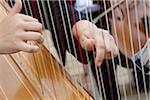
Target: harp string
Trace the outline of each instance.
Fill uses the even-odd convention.
[[[125,52],[125,55],[124,55],[125,56],[125,61],[127,66],[127,70],[129,70],[129,63],[128,63],[128,58],[127,58],[128,50],[127,50],[127,41],[126,38],[125,38],[126,36],[125,36],[125,29],[124,29],[125,27],[124,27],[125,25],[124,24],[123,25],[121,25],[121,28],[123,28],[121,29],[123,33],[122,33],[122,37],[123,37],[123,46],[124,46],[124,52]],[[126,87],[125,87],[125,84],[123,84],[124,97],[125,97],[125,99],[128,99],[126,98]],[[131,83],[129,83],[129,88],[130,88],[130,91],[132,96],[132,86],[131,86]],[[121,5],[123,5],[123,3],[119,5],[118,5],[118,9],[122,10]],[[129,76],[129,71],[127,74],[129,80],[131,80],[130,76]],[[120,53],[118,57],[119,57],[119,61],[121,58],[120,58]],[[115,26],[115,31],[116,31],[116,25],[114,25]],[[112,14],[114,9],[112,9]],[[124,80],[122,80],[123,81],[123,83],[125,83]],[[124,15],[124,17],[127,17]],[[118,42],[119,40],[117,40]],[[119,47],[119,44],[118,47]],[[124,18],[124,19],[126,19]],[[121,65],[121,63],[120,64]],[[115,19],[114,19],[115,20]],[[115,21],[114,21],[115,22]],[[114,23],[115,24],[115,23]],[[115,33],[116,34],[116,33]],[[118,37],[117,37],[118,38]]]
[[[69,38],[67,33],[68,32],[66,28],[66,24],[65,24],[65,17],[64,17],[64,13],[66,13],[68,19],[68,23],[70,25],[69,27],[69,31],[71,35],[71,39],[73,39],[73,36],[72,36],[73,34],[71,29],[71,25],[70,25],[70,17],[67,14],[68,14],[68,8],[67,8],[66,0],[64,0],[64,2],[63,2],[59,0],[59,6],[60,6],[61,17],[62,17],[63,25],[64,26],[65,36],[66,36],[67,44],[68,45],[68,50],[69,50],[69,52],[71,53],[71,48],[69,44]],[[74,61],[71,61],[71,64],[73,68],[71,69],[74,70],[73,73],[75,73],[76,70],[77,68],[75,66],[77,66],[77,64],[74,63]],[[62,8],[62,3],[64,3],[65,9]],[[73,45],[76,45],[74,44],[74,40],[72,41]],[[79,95],[79,92],[76,93]],[[73,60],[71,55],[71,59]],[[66,11],[63,13],[64,10]],[[73,48],[74,50],[75,51],[75,48]],[[80,83],[81,83],[81,80],[80,80]],[[75,52],[74,53],[75,53]],[[76,54],[75,54],[76,55]],[[76,69],[75,69],[76,68]],[[75,78],[74,78],[75,79]],[[77,80],[76,80],[77,81]]]
[[[39,4],[38,0],[35,1],[37,2],[37,9],[39,9],[39,15],[43,25],[44,25],[44,20],[42,16],[42,11],[41,11],[41,8]],[[43,70],[45,75],[46,75],[46,79],[48,79],[48,74],[46,69],[45,63],[42,64],[42,66],[41,66],[44,70]],[[43,2],[41,1],[42,4],[42,7],[44,12],[44,6],[43,6]],[[45,17],[46,12],[44,13],[44,17],[46,19],[47,22],[47,18]],[[41,54],[41,56],[43,60],[43,55]],[[45,31],[45,26],[42,27],[44,28]],[[48,41],[47,42],[48,43]],[[47,23],[46,24],[47,24]],[[44,62],[44,61],[43,61]],[[47,82],[46,83],[47,83]]]
[[[41,1],[43,9],[44,13],[45,11],[44,15],[46,22],[46,24],[49,30],[50,30],[50,25],[47,23],[49,22],[47,16],[48,16],[45,9],[45,5],[43,1]],[[53,91],[55,97],[56,99],[56,92],[54,87],[54,83],[52,78],[54,78],[52,76],[48,76],[47,79],[51,79],[51,80]],[[54,69],[53,68],[53,67],[52,68],[52,72],[54,73],[54,77],[56,78],[56,73]],[[46,42],[49,49],[50,47],[49,43],[46,37]],[[51,72],[50,73],[51,69],[49,69],[49,70],[49,74],[48,71],[46,71],[46,75],[48,73],[49,75]],[[53,64],[51,65],[54,66],[53,62],[50,62]],[[51,59],[52,59],[51,55],[49,55]],[[50,67],[50,66],[49,65],[49,67]]]
[[[119,47],[119,43],[117,42],[119,42],[117,34],[116,26],[116,22],[115,17],[116,17],[114,13],[114,9],[116,8],[113,8],[113,1],[111,0],[110,4],[111,3],[112,14],[111,12],[112,16],[113,24],[113,27],[115,36],[113,37],[115,38],[117,47]],[[116,81],[117,89],[118,99],[120,99],[119,91],[119,87],[117,79]],[[121,63],[121,60],[120,53],[118,54],[119,66],[123,65]],[[118,6],[119,6],[119,5],[118,4]]]
[[[53,20],[53,16],[51,12],[51,6],[50,6],[50,3],[47,1],[48,4],[48,8],[49,8],[50,16],[51,17],[52,25],[53,26],[54,34],[56,39],[56,44],[57,44],[57,47],[60,47],[58,46],[59,44],[58,44],[58,38],[57,38],[57,34],[56,34],[55,25]],[[58,49],[58,53],[60,54],[60,49]],[[60,58],[62,62],[62,59],[60,55]],[[64,70],[63,70],[63,74],[65,74]],[[67,90],[64,90],[67,91]],[[59,66],[58,67],[59,67]],[[63,68],[64,69],[64,68]]]
[[[79,11],[80,11],[80,7],[78,12],[78,15],[79,15],[79,20],[82,20],[81,15]],[[81,83],[82,86],[84,86],[84,82]],[[84,81],[87,82],[85,81],[85,75],[84,75]],[[86,57],[87,57],[87,53],[86,53]],[[83,69],[83,65],[82,65],[82,69]],[[84,73],[86,73],[85,71]],[[87,87],[87,85],[85,87]],[[86,48],[85,51],[86,51]],[[79,41],[77,40],[77,41]],[[73,33],[72,33],[73,34]],[[78,46],[79,47],[79,46]],[[87,59],[86,59],[87,60]],[[83,64],[83,63],[82,64]]]
[[[33,59],[35,64],[35,69],[37,72],[38,75],[37,75],[37,78],[39,80],[39,83],[41,87],[41,93],[42,93],[42,95],[44,95],[44,88],[42,83],[42,78],[41,75],[43,74],[41,73],[42,71],[40,71],[42,69],[37,65],[42,63],[39,63],[37,64],[37,61],[40,62],[38,57],[36,58],[36,56],[35,56],[37,54],[33,53]],[[31,6],[34,8],[33,10],[34,15],[37,18],[39,17],[35,3],[35,1],[34,0],[31,1]],[[42,62],[44,62],[42,58]],[[33,14],[32,14],[33,15]],[[41,56],[41,55],[40,55]],[[36,60],[37,59],[37,60]]]
[[[126,1],[124,0],[120,0],[112,7],[114,8],[109,8],[104,12],[102,13],[93,20],[94,25],[97,21],[98,23],[98,20],[105,16],[105,13],[108,13],[112,11],[112,9],[113,9],[124,2]]]
[[[5,55],[4,57],[9,65],[10,65],[11,69],[14,71],[17,76],[18,79],[25,88],[29,93],[34,100],[34,96],[33,96],[31,91],[30,90],[23,81],[20,77],[18,73],[16,71],[13,66],[9,61]]]
[[[86,49],[86,54],[88,62],[88,69],[90,73],[89,72],[90,76],[91,81],[92,79],[91,85],[92,83],[93,94],[96,100],[96,91],[94,91],[94,83],[93,82],[95,81],[92,76],[91,66],[92,67],[95,67],[96,72],[96,77],[98,78],[96,78],[98,83],[97,83],[99,90],[98,92],[100,93],[98,93],[100,97],[101,93],[100,89],[101,90],[100,88],[101,86],[100,85],[100,80],[101,82],[103,84],[102,77],[103,79],[102,74],[100,79],[99,80],[99,76],[98,72],[100,72],[101,75],[101,73],[100,68],[96,66],[97,65],[95,64],[96,65],[94,66],[92,66],[90,62],[87,50]],[[86,18],[88,21],[92,20],[90,21],[94,20],[92,18],[91,9],[88,9],[90,10],[89,15],[88,17],[88,10],[87,11],[88,7],[88,2],[87,4],[85,0],[85,5],[86,3],[85,7],[86,6],[85,12],[86,14]],[[94,48],[92,48],[93,55],[94,61],[95,62],[93,63],[97,63],[95,61],[96,61],[95,58],[94,54],[95,56],[96,54]],[[103,86],[102,84],[102,89],[104,94],[104,97],[106,97],[106,95],[104,91],[105,91],[104,88],[104,84]],[[94,27],[91,28],[93,29],[89,31],[92,33],[94,32],[95,33]],[[82,14],[78,13],[80,17],[81,20],[81,15]],[[80,9],[79,10],[80,12]],[[90,29],[90,26],[89,27]]]
[[[113,53],[111,51],[112,59],[111,59],[113,66],[112,64],[113,68],[113,69],[115,77],[116,84],[117,90],[118,99],[121,99],[119,97],[120,95],[118,91],[119,91],[118,88],[119,90],[118,86],[119,86],[116,78],[117,78],[116,70],[115,67],[115,63],[113,57]],[[106,20],[106,26],[107,28],[109,33],[110,33],[110,29],[109,25],[108,16],[107,14],[109,14],[105,11],[107,11],[106,4],[106,0],[103,0],[104,8],[105,12],[104,12]],[[115,98],[114,97],[112,93],[114,92],[112,90],[111,97]],[[109,61],[106,61],[107,65],[109,65],[110,66],[108,62]],[[107,72],[110,72],[110,68],[108,68],[109,71]],[[110,76],[110,74],[108,73],[109,78]],[[111,91],[112,89],[110,85]],[[126,95],[125,92],[124,94]],[[106,43],[105,44],[106,46]],[[110,83],[109,82],[109,84],[110,84]]]
[[[13,67],[13,65],[11,65],[11,64],[7,58],[7,57],[4,56],[4,57],[10,66],[13,71],[14,71],[17,76],[17,77],[20,81],[22,85],[23,83],[23,85],[27,91],[28,91],[32,98],[34,98],[34,97],[31,92],[30,90],[26,85],[21,79],[19,75]],[[13,61],[14,61],[17,66],[19,66],[17,64],[11,55],[10,56]],[[19,68],[19,69],[21,72],[22,73],[23,73],[22,69],[23,68]],[[12,0],[10,1],[11,5],[12,7],[13,5]],[[25,78],[28,80],[26,81],[30,81],[26,78],[26,76],[24,73],[23,76],[25,76]],[[20,56],[21,57],[19,53],[18,56]],[[33,89],[35,92],[37,91]],[[31,87],[32,87],[32,86],[31,85]]]
[[[91,65],[88,53],[87,49],[85,48],[86,59],[88,63],[87,64],[88,73],[86,72],[88,74],[91,76],[89,77],[91,81],[92,86],[90,87],[89,88],[91,94],[92,96],[92,90],[93,92],[93,96],[96,97],[95,94],[95,92],[93,86],[93,81],[95,80],[92,79],[91,70],[90,71]],[[85,5],[86,9],[85,7],[85,12],[86,14],[85,15],[87,20],[89,21],[89,18],[87,10],[89,8],[87,7],[88,1],[87,4],[85,0],[84,2]],[[80,10],[81,12],[80,7],[78,11],[79,19],[82,20],[81,15],[81,14]],[[87,84],[90,86],[90,83]],[[89,24],[88,27],[90,28]],[[87,82],[89,82],[88,79]],[[88,77],[87,75],[86,77]],[[84,25],[83,24],[83,26],[84,26]],[[93,30],[93,27],[92,28]],[[92,33],[92,32],[91,31],[91,33]],[[85,76],[84,75],[84,77],[85,77]],[[85,82],[86,82],[86,81],[85,80]]]
[[[126,1],[125,3],[127,10],[127,16],[128,20],[127,18],[128,22],[128,27],[129,29],[130,41],[133,41],[131,42],[130,43],[131,47],[131,52],[133,56],[135,52],[134,53],[133,39],[132,35],[131,22],[130,18],[131,14],[130,16],[129,6],[128,3],[130,2]],[[135,74],[136,88],[138,96],[138,99],[140,100],[140,94],[138,81],[137,76],[136,66],[135,62],[133,62],[133,66],[134,64],[133,69],[135,73]],[[132,58],[135,60],[135,57]]]
[[[97,67],[96,65],[94,66],[96,70],[96,76],[98,77],[96,79],[97,79],[98,89],[99,89],[99,94],[101,96],[102,95],[102,92],[104,93],[104,98],[106,100],[106,92],[105,93],[104,82],[103,81],[102,71],[101,71],[101,68]],[[96,61],[94,55],[96,55],[95,51],[94,51],[94,49],[93,49],[93,58],[94,58],[94,61]],[[102,24],[102,22],[101,19],[99,19],[100,21],[99,24]],[[96,62],[94,62],[95,64]],[[101,76],[99,77],[99,76]],[[100,85],[100,84],[102,84]],[[101,82],[100,81],[101,81]],[[102,86],[101,86],[102,85]],[[101,89],[102,88],[102,89]]]
[[[88,59],[89,62],[88,67],[89,67],[90,80],[91,80],[91,84],[92,86],[91,87],[92,89],[91,90],[95,99],[99,99],[97,98],[96,92],[98,92],[98,91],[96,91],[96,88],[95,87],[96,87],[95,85],[97,84],[95,84],[97,82],[95,81],[96,78],[94,80],[92,70],[91,67],[96,67],[96,66],[92,66],[89,59],[89,55],[87,59]],[[91,9],[89,9],[89,18],[92,21],[93,19],[92,19],[92,12],[91,12]],[[95,33],[95,32],[92,26],[92,30],[90,31],[91,34],[93,32]],[[87,4],[86,4],[86,8],[88,8]],[[87,13],[87,9],[86,9],[86,13]],[[93,51],[93,48],[92,48],[92,51]],[[99,88],[99,86],[97,88]],[[94,52],[93,53],[94,54]],[[87,14],[86,14],[87,15]],[[97,69],[96,69],[97,70]],[[98,94],[99,94],[99,93]]]
[[[146,32],[145,30],[146,34],[146,39],[148,40],[150,32],[149,34],[148,32],[148,28],[149,28],[148,26],[147,22],[148,23],[147,17],[145,17],[149,15],[147,15],[146,2],[146,0],[143,0],[144,6],[144,12],[145,24],[144,22],[145,26],[145,28]],[[148,92],[147,90],[145,95],[147,100],[148,100],[148,96],[147,92]],[[150,3],[150,1],[148,2],[147,3]],[[149,57],[150,59],[150,56]]]
[[[27,2],[28,6],[29,6],[30,12],[33,17],[32,10],[31,10],[31,7],[29,1]],[[52,80],[52,88],[53,88],[53,90],[56,90],[54,89],[54,83],[52,77],[49,78]],[[46,87],[46,85],[44,85],[44,87],[45,89],[48,90],[48,88]],[[47,70],[45,74],[46,74],[46,77],[49,77],[47,76],[48,73],[47,73]],[[54,91],[54,96],[56,98],[56,95]],[[56,73],[54,72],[54,76],[57,76],[55,75]],[[53,66],[53,63],[52,63],[52,66]],[[46,93],[45,95],[47,95]],[[42,56],[43,59],[43,56]],[[44,65],[46,67],[46,66]],[[46,70],[46,69],[44,68]],[[52,67],[53,68],[53,67]],[[49,69],[49,68],[48,68]],[[49,70],[50,71],[50,70]]]
[[[66,27],[63,14],[61,13],[63,13],[60,1],[57,2],[59,2],[59,6],[61,14],[61,15],[63,22],[63,26],[65,34],[67,33],[66,28]],[[63,69],[64,79],[66,79],[66,76],[64,68]],[[66,36],[67,42],[68,47],[70,47],[68,43],[68,36],[66,34],[67,38]],[[68,89],[64,89],[64,93],[65,91],[68,95],[69,94],[67,90]],[[60,77],[62,77],[61,75]],[[59,67],[59,66],[58,65],[58,67]]]
[[[38,65],[36,64],[35,57],[32,58],[34,59],[35,65],[34,65],[35,67],[32,68],[37,68],[35,69],[36,70],[35,72],[38,73],[37,75],[35,74],[34,75],[36,75],[38,80],[39,80],[40,83],[39,83],[41,87],[41,91],[43,92],[41,94],[43,94],[44,95],[44,88],[40,76],[42,75],[43,76],[43,73],[41,73],[42,70],[40,68],[38,68]],[[26,8],[26,4],[25,3],[24,0],[23,0],[23,4],[24,4],[25,12],[27,15],[30,13],[26,12],[27,10],[26,10],[27,8]],[[30,6],[28,5],[29,9],[31,9]],[[32,12],[30,12],[32,16],[33,15]],[[29,1],[27,1],[26,3],[28,2],[29,5]],[[37,60],[39,61],[38,57]],[[34,53],[33,56],[34,56]],[[25,69],[28,70],[28,69]],[[40,65],[41,66],[41,64]],[[30,10],[31,11],[31,10]],[[42,59],[43,60],[43,59]],[[42,63],[43,64],[43,63]],[[31,65],[30,65],[31,66]],[[33,71],[32,72],[33,72]],[[31,73],[30,73],[31,74]]]
[[[75,43],[74,43],[73,33],[72,33],[71,24],[70,23],[72,22],[70,21],[69,13],[68,13],[69,11],[68,11],[67,3],[66,3],[68,1],[64,0],[65,8],[66,9],[66,15],[67,15],[67,18],[68,20],[67,21],[68,21],[68,25],[69,25],[69,32],[71,34],[71,39],[73,44],[73,52],[75,54],[75,58],[77,58],[76,49],[75,49]],[[73,61],[71,62],[73,63],[73,67],[75,71],[75,66],[78,66],[78,64]],[[83,86],[81,78],[79,78],[79,80],[77,79],[77,81],[79,81],[80,84],[81,84],[81,86]],[[78,68],[78,71],[80,72]],[[71,50],[70,51],[71,52]],[[66,35],[67,35],[67,34]],[[72,57],[71,58],[72,58]],[[73,59],[72,59],[73,60]]]
[[[128,44],[127,43],[127,39],[124,37],[126,37],[125,34],[126,33],[125,30],[125,25],[123,23],[122,28],[123,35],[122,33],[123,40],[123,43],[125,51],[124,51],[125,53],[124,57],[125,55],[125,60],[127,68],[128,71],[129,71],[129,64],[127,56],[128,56],[128,52],[127,48],[128,50],[127,46]],[[132,88],[131,83],[129,83],[129,86],[131,94],[132,96],[132,90],[133,92]],[[128,72],[127,73],[128,79],[131,80],[130,76],[128,75],[130,75],[129,72]],[[125,86],[125,83],[124,85],[124,89],[125,87],[124,91],[124,93],[127,92]],[[127,100],[126,96],[125,94],[125,97]],[[122,3],[122,5],[123,5],[123,4]],[[121,8],[120,7],[120,9],[121,9]],[[123,83],[124,83],[124,82],[123,81]]]
[[[38,8],[40,13],[40,17],[42,17],[41,10],[38,1],[37,0]],[[61,72],[60,71],[56,73],[58,73],[58,80],[60,78],[61,79],[62,76],[60,75]],[[55,91],[54,90],[55,90],[54,87],[53,87],[54,94],[56,99],[57,98],[57,92]],[[43,21],[43,18],[41,18],[41,19],[43,23],[42,24],[44,25],[44,21]],[[54,74],[56,74],[55,70],[53,68]],[[59,68],[59,65],[57,65],[55,67],[58,67]],[[54,86],[53,81],[52,81],[53,86]],[[57,77],[56,77],[56,81],[57,81]],[[56,76],[56,75],[53,75]],[[49,67],[51,67],[49,66]],[[56,85],[55,85],[57,87]],[[51,57],[51,56],[50,56]],[[54,67],[54,66],[53,66]],[[64,73],[64,72],[63,72]],[[61,85],[61,84],[60,85]]]
[[[70,0],[70,4],[73,18],[74,26],[75,24],[75,32],[77,33],[75,33],[77,37],[77,40],[80,53],[80,57],[82,62],[83,72],[84,70],[84,78],[86,85],[87,90],[88,92],[89,98],[90,100],[90,95],[91,95],[88,82],[86,74],[86,71],[84,63],[83,56],[81,49],[80,43],[78,35],[78,30],[76,25],[76,21],[75,14],[73,7],[73,2],[74,1]]]
[[[32,77],[34,75],[37,76],[37,72],[34,70],[34,65],[30,64],[30,63],[27,59],[23,54],[21,54],[23,56],[23,58],[21,58],[22,59],[22,62],[24,61],[27,64],[27,66],[30,66],[31,72],[28,73],[32,75],[28,75]],[[27,6],[26,7],[25,0],[23,0],[24,8],[25,8],[25,12],[27,15],[29,15],[29,13],[33,16],[31,12],[31,10],[30,10],[30,12],[28,13],[28,11],[27,11]],[[31,9],[30,6],[28,5],[29,9]],[[26,3],[29,4],[29,2]],[[27,68],[25,70],[28,70]],[[31,74],[32,72],[33,74]],[[30,78],[33,79],[33,78]]]
[[[145,97],[148,99],[147,91],[146,87],[145,78],[144,71],[144,67],[142,61],[143,63],[143,59],[141,49],[142,49],[141,44],[140,32],[139,28],[138,17],[137,4],[137,0],[134,0],[135,9],[136,21],[137,30],[138,32],[137,31],[138,37],[138,43],[140,52],[140,56],[141,58],[140,62],[142,66],[142,74],[144,86]],[[142,1],[141,1],[142,3],[144,2]]]
[[[5,92],[1,86],[0,84],[0,90],[4,96],[6,100],[8,100],[8,98]]]
[[[144,4],[144,12],[145,24],[144,22],[145,26],[146,34],[146,39],[148,40],[150,32],[149,34],[148,31],[148,27],[149,29],[150,27],[149,28],[147,22],[148,23],[147,17],[146,19],[147,13],[146,4],[147,4],[146,0],[143,0]],[[148,7],[149,7],[149,6],[148,5]]]
[[[91,85],[90,89],[91,87],[91,92],[93,92],[93,96],[94,96],[96,100],[96,93],[94,92],[96,92],[94,88],[94,81],[95,81],[92,76],[94,76],[92,74],[91,67],[98,67],[96,65],[94,66],[91,65],[90,60],[87,49],[86,51],[86,55],[88,63],[88,70],[90,77],[92,87]],[[93,19],[90,19],[88,13],[89,13],[87,9],[88,9],[88,3],[90,2],[87,2],[87,4],[85,0],[85,8],[86,7],[85,11],[86,15],[86,19],[89,21]],[[92,27],[92,30],[90,30],[90,33],[94,32],[94,27]],[[90,28],[90,27],[88,24],[89,30]],[[80,16],[81,16],[81,15],[79,12]],[[94,55],[94,52],[92,49],[93,52]],[[95,48],[91,48],[93,49]],[[93,58],[95,58],[94,56]],[[92,17],[92,14],[91,15]],[[95,62],[95,61],[94,60],[94,62]],[[97,68],[96,69],[97,71]],[[97,75],[97,77],[98,77],[98,76]],[[98,81],[99,81],[99,80],[98,79]],[[91,94],[92,96],[92,93]]]

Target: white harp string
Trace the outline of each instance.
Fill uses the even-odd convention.
[[[120,0],[115,4],[113,4],[113,0],[110,0],[111,7],[107,9],[106,6],[106,1],[108,0],[102,0],[104,8],[104,11],[94,19],[93,18],[91,9],[88,9],[87,5],[86,4],[85,12],[85,16],[88,21],[90,21],[95,24],[99,21],[100,21],[99,25],[103,23],[101,19],[103,17],[105,17],[106,25],[108,32],[111,32],[108,13],[111,13],[112,17],[113,25],[114,32],[114,36],[117,47],[119,47],[119,40],[117,34],[117,27],[116,20],[115,9],[123,4],[125,4],[126,10],[127,8],[128,25],[130,37],[131,52],[133,56],[135,54],[134,49],[132,34],[131,23],[132,25],[131,17],[130,13],[131,9],[129,9],[129,0]],[[87,69],[88,69],[92,86],[91,87],[88,82],[88,86],[90,90],[91,89],[93,93],[89,93],[96,99],[94,100],[98,100],[97,95],[97,91],[100,96],[104,95],[104,100],[107,100],[107,93],[106,95],[107,90],[103,81],[104,80],[104,76],[102,74],[102,69],[99,67],[92,65],[91,64],[87,49],[86,51],[86,59],[88,62],[86,70]],[[61,56],[61,52],[59,47],[58,38],[56,31],[56,24],[54,20],[54,16],[55,17],[52,13],[52,8],[50,3],[49,0],[45,1],[46,0],[35,0],[36,2],[39,15],[39,19],[40,18],[43,25],[47,24],[46,25],[46,26],[43,26],[44,31],[47,25],[48,29],[48,30],[53,29],[54,36],[56,40],[56,45],[58,49],[58,53],[60,60],[61,65],[63,61],[63,60]],[[68,48],[69,53],[73,52],[71,51],[73,50],[75,58],[77,58],[77,52],[75,46],[73,33],[71,27],[71,20],[69,14],[69,10],[67,6],[67,0],[62,1],[58,0],[59,8],[63,26],[64,32],[66,40]],[[131,0],[134,2],[135,8],[135,16],[138,34],[138,45],[140,49],[140,55],[142,55],[141,49],[142,49],[141,45],[141,41],[140,32],[138,21],[138,13],[137,4],[138,2],[142,2],[144,5],[144,15],[146,35],[146,37],[147,41],[149,37],[148,28],[149,28],[147,24],[148,23],[148,19],[146,18],[147,14],[146,4],[146,0],[140,1],[136,0]],[[32,72],[36,74],[41,74],[37,76],[40,86],[41,84],[41,91],[45,94],[46,91],[48,87],[48,82],[46,81],[47,86],[43,86],[45,85],[40,77],[40,75],[44,75],[48,79],[50,79],[49,73],[44,62],[44,59],[42,59],[42,63],[39,63],[41,67],[36,69],[36,71],[33,71],[34,69],[32,65],[31,64],[31,68]],[[117,87],[117,92],[118,100],[120,100],[121,96],[119,92],[120,90],[119,84],[117,78],[117,70],[113,56],[111,60],[114,74],[116,83],[115,84],[116,89]],[[125,33],[124,24],[121,26],[123,34],[122,33],[123,39],[123,43],[125,51],[125,60],[124,60],[127,66],[127,70],[131,70],[129,68],[128,56],[128,52],[125,41]],[[137,66],[135,62],[133,62],[134,67],[133,68],[133,69],[135,73],[135,80],[138,99],[139,100],[141,100],[140,89],[139,85],[137,72],[136,67]],[[28,15],[34,16],[34,14],[31,7],[30,0],[26,0],[28,1],[26,3],[25,0],[23,0],[23,4],[25,8],[25,13]],[[146,100],[148,100],[148,92],[146,88],[144,66],[142,62],[143,60],[141,56],[142,72],[143,81],[144,85],[144,91]],[[71,57],[70,64],[74,73],[76,73],[76,70],[80,71],[80,69],[76,68],[78,65],[74,60],[73,62],[73,57]],[[128,100],[127,92],[127,88],[123,79],[122,81],[123,85],[121,88],[123,88],[123,96],[125,100]],[[76,83],[80,83],[81,87],[87,88],[86,86],[84,87],[84,84],[82,79],[80,78],[75,80],[75,77],[74,79]],[[93,78],[93,74],[91,70],[91,67],[95,67],[97,79],[95,78]],[[19,57],[25,61],[25,63],[29,64],[30,63],[26,61],[28,60],[23,56],[18,55],[18,57]],[[60,79],[58,78],[64,77],[59,74],[58,77],[54,69],[51,70],[54,71],[54,77]],[[57,99],[57,92],[55,88],[56,85],[54,83],[54,87],[53,91],[56,95],[55,94],[54,98]],[[132,84],[130,83],[129,82],[130,93],[131,91],[131,96],[133,96]],[[119,65],[122,65],[121,59],[122,59],[120,54],[118,55]],[[70,35],[71,33],[72,46],[70,45],[69,40],[68,31]],[[78,12],[79,20],[82,20],[80,9]],[[94,63],[95,61],[95,57],[96,51],[95,53],[94,47],[92,51],[93,53]],[[110,69],[109,67],[108,69],[108,73],[106,73],[109,77],[111,76]],[[68,21],[69,30],[67,30],[67,26],[64,20]],[[94,27],[92,27],[91,33],[95,33]],[[50,46],[48,40],[46,40],[49,50]],[[130,74],[128,72],[128,79],[131,80]],[[65,75],[65,70],[66,70],[63,66],[63,74]],[[51,20],[52,27],[50,27],[49,20]],[[62,91],[68,93],[67,88]],[[108,61],[106,61],[106,65],[110,66]],[[63,2],[64,4],[65,10],[63,9],[62,4]],[[96,87],[98,91],[95,90],[95,83],[97,83]],[[13,6],[12,0],[9,5]],[[48,7],[48,11],[47,11],[46,6],[46,2]],[[67,19],[65,18],[64,13],[66,13]],[[66,97],[62,97],[62,99],[66,99]],[[43,58],[43,55],[40,55],[41,58]],[[41,59],[37,58],[38,62],[39,61]],[[49,14],[46,12],[49,12],[50,15],[46,15]],[[59,64],[58,66],[54,66],[59,68]],[[112,85],[112,81],[108,81],[111,83]],[[79,92],[75,94],[80,94]],[[97,82],[98,83],[94,82],[97,80]],[[110,95],[113,97],[113,94]],[[54,65],[53,63],[52,61],[52,65]],[[29,89],[27,89],[30,93]],[[47,17],[50,16],[50,18]],[[107,45],[106,42],[105,45]],[[84,70],[84,68],[81,69]],[[86,81],[85,78],[84,81]],[[83,66],[86,64],[82,65]],[[107,66],[102,66],[105,67]]]
[[[143,62],[142,64],[143,59],[142,55],[142,51],[141,48],[142,50],[141,44],[140,40],[141,42],[141,40],[139,27],[138,18],[137,4],[137,3],[141,3],[142,2],[143,4],[143,1],[139,2],[141,1],[134,0],[135,11],[136,19],[137,32],[138,36],[138,44],[140,49],[138,50],[140,50],[140,54],[141,60],[140,61],[142,68],[142,74],[144,86],[145,97],[148,99],[146,85],[145,80],[144,69]]]

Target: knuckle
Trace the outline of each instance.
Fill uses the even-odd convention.
[[[17,20],[16,23],[16,28],[21,29],[19,28],[23,28],[24,24],[23,21],[19,20]]]
[[[41,28],[43,27],[41,23],[39,23],[39,29],[43,29]]]
[[[30,52],[30,53],[34,52],[34,48],[31,46],[24,48],[24,51]]]
[[[37,39],[42,39],[42,35],[38,33],[35,35],[37,35]]]
[[[28,50],[27,51],[31,53],[35,51],[34,50],[33,48],[28,48]]]

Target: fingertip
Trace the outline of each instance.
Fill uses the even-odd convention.
[[[36,45],[33,46],[33,51],[31,52],[38,52],[39,51],[39,47]]]
[[[20,12],[22,8],[22,4],[21,0],[15,0],[15,5],[13,7],[11,12],[10,10],[10,15],[12,15],[16,14]]]
[[[103,61],[104,60],[99,60],[101,59],[97,60],[96,59],[96,64],[99,68],[100,67]]]

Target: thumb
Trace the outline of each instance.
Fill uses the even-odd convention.
[[[15,0],[15,4],[10,12],[9,16],[10,15],[14,15],[20,12],[22,8],[22,4],[21,0]]]

